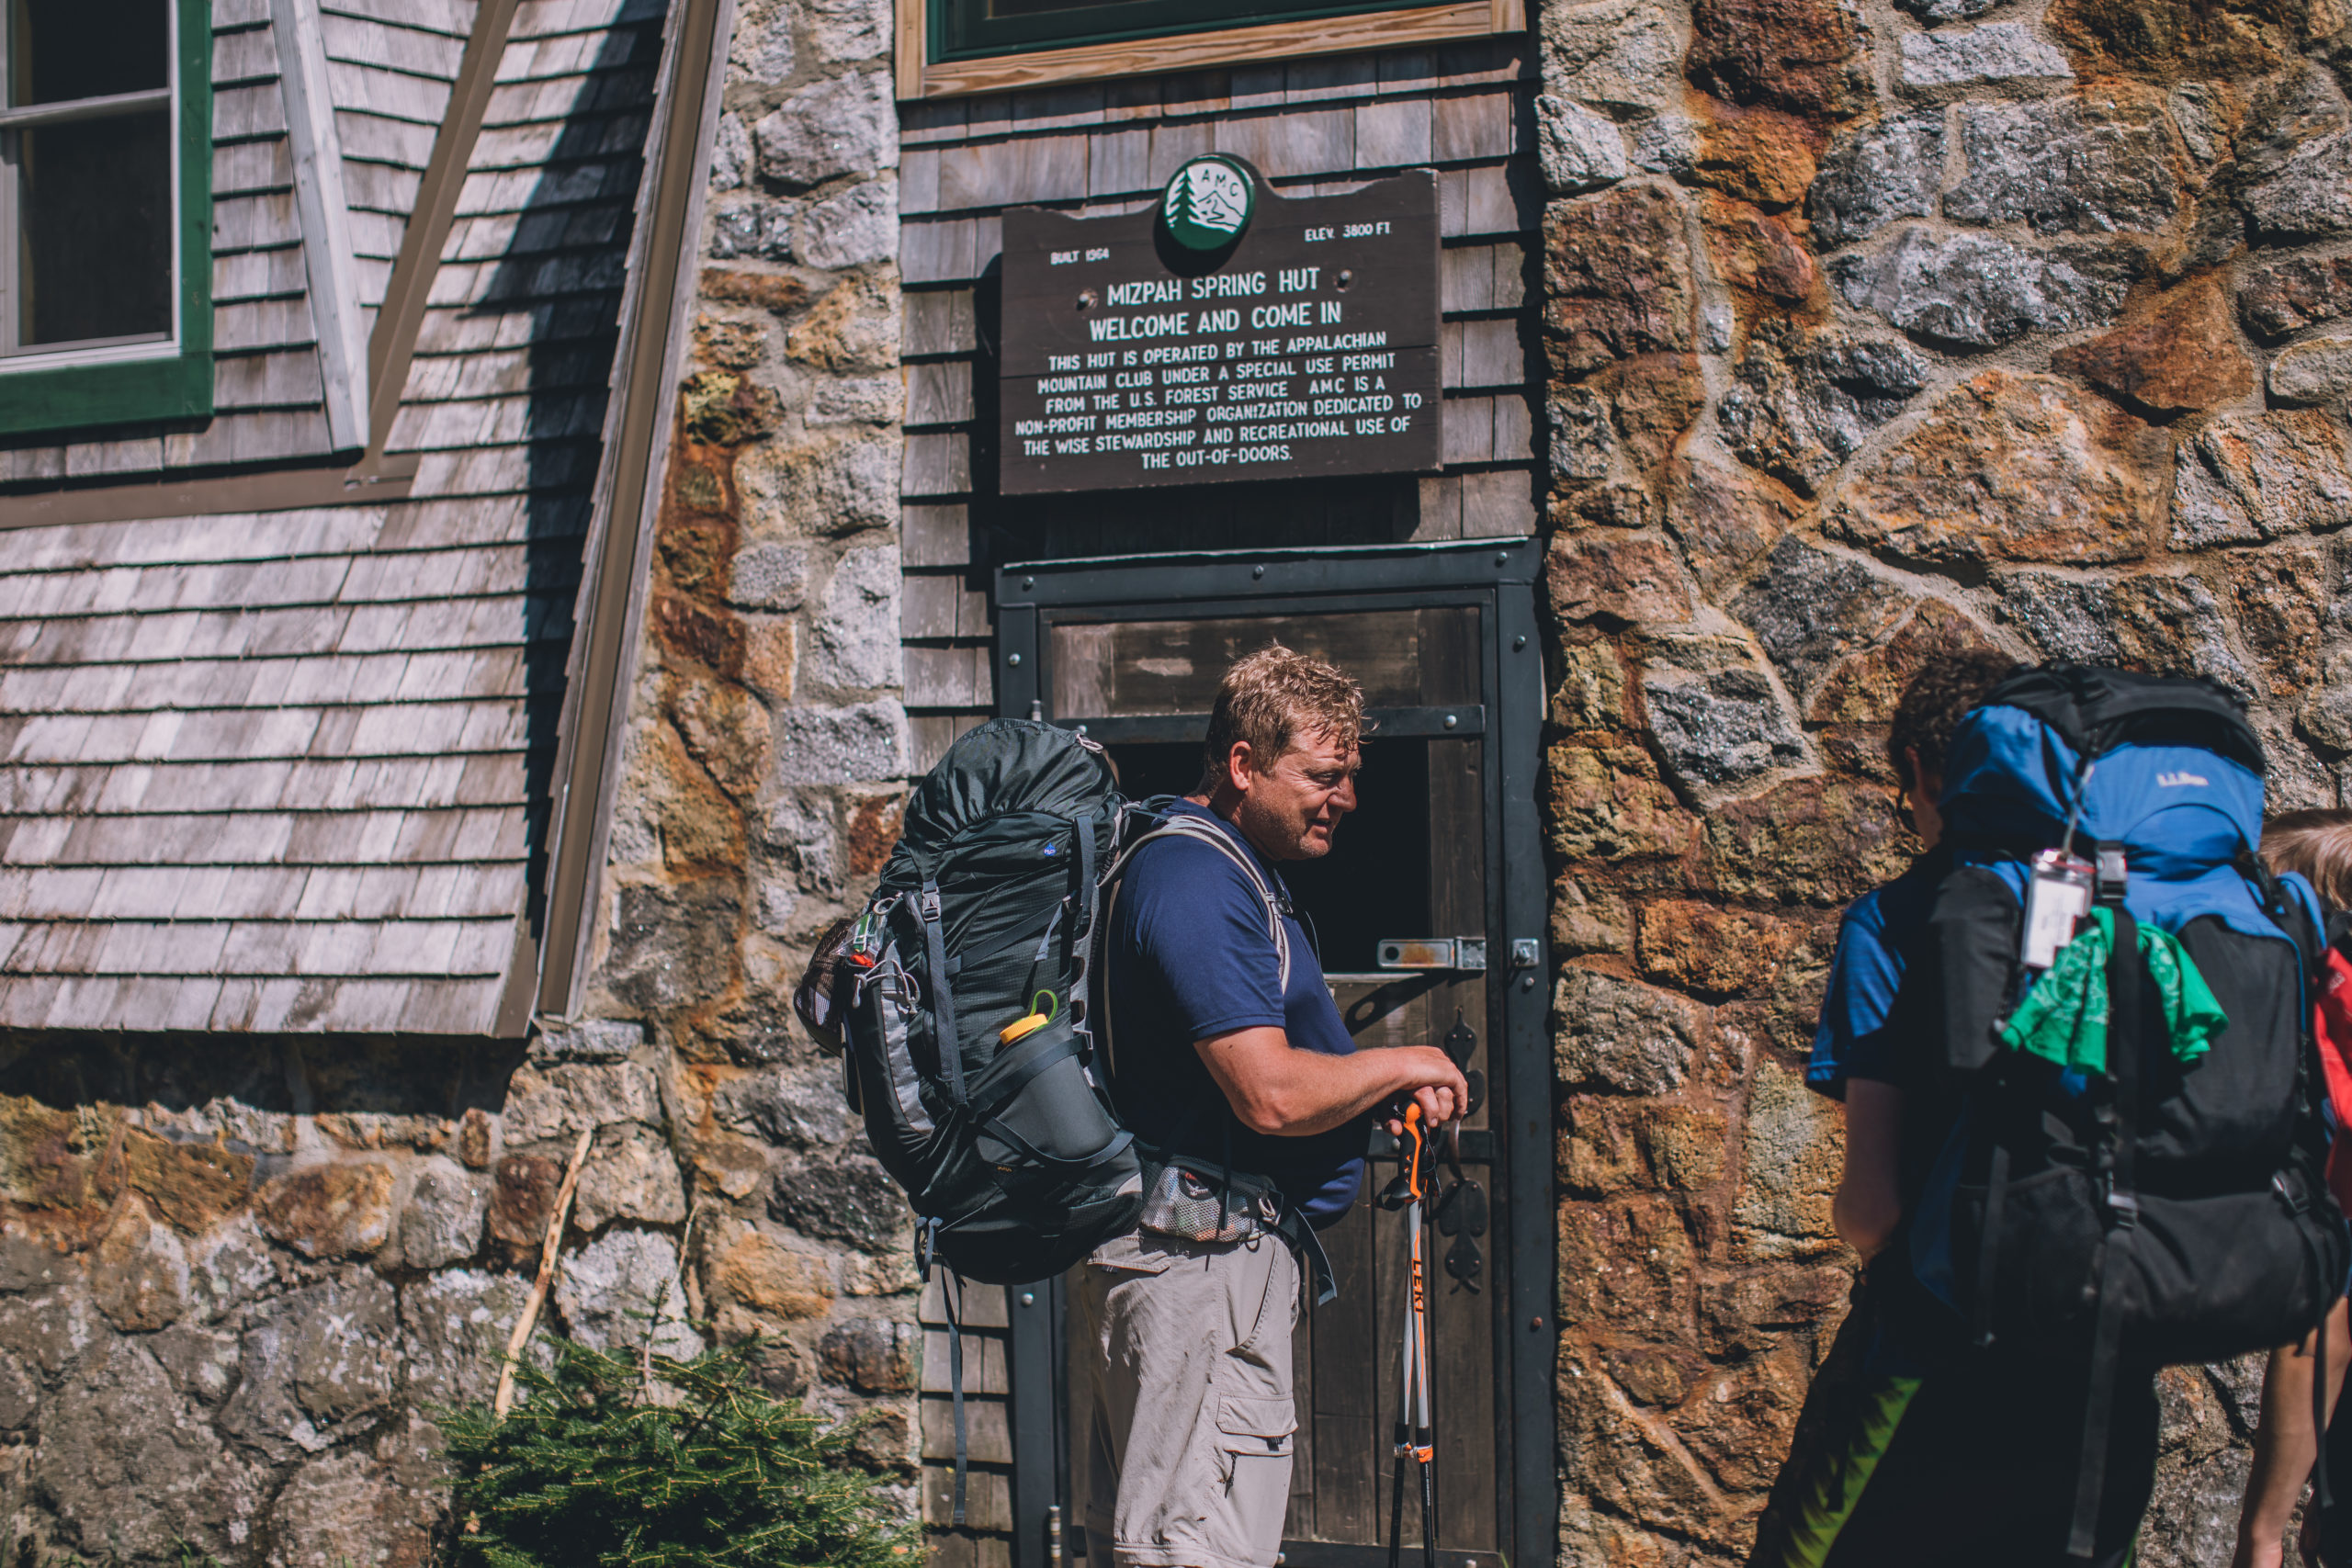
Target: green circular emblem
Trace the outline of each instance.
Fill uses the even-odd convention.
[[[1234,243],[1250,223],[1254,206],[1254,189],[1248,173],[1230,159],[1207,154],[1181,164],[1165,187],[1161,216],[1171,238],[1187,249],[1202,252],[1219,251]]]

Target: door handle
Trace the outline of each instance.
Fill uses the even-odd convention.
[[[1422,970],[1482,972],[1487,968],[1486,938],[1463,937],[1442,938],[1397,938],[1379,939],[1376,945],[1378,967],[1384,970]]]

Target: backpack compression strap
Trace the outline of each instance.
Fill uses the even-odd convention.
[[[952,1104],[961,1110],[967,1102],[952,982],[950,978],[941,917],[942,900],[936,882],[927,875],[919,893],[918,908],[925,937],[927,966],[938,1049],[937,1054],[945,1076]]]
[[[2105,1479],[2115,1383],[2120,1349],[2125,1273],[2138,1219],[2134,1159],[2140,1110],[2138,1073],[2144,968],[2140,953],[2137,924],[2117,897],[2112,906],[2115,931],[2108,970],[2109,1021],[2108,1067],[2114,1078],[2116,1116],[2111,1163],[2104,1178],[2107,1221],[2075,1510],[2067,1550],[2070,1556],[2087,1559],[2094,1553]]]

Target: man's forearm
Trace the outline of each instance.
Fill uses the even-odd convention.
[[[1295,1049],[1281,1029],[1254,1027],[1196,1042],[1196,1049],[1244,1125],[1252,1131],[1271,1135],[1306,1136],[1342,1126],[1434,1080],[1427,1052],[1409,1048],[1376,1048],[1338,1056]]]

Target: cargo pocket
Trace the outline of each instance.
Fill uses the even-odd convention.
[[[1287,1458],[1291,1455],[1296,1425],[1295,1401],[1291,1396],[1255,1396],[1225,1393],[1218,1398],[1216,1421],[1218,1448],[1228,1457]],[[1229,1480],[1232,1467],[1229,1460],[1226,1467]]]
[[[1170,1263],[1170,1255],[1157,1247],[1148,1246],[1132,1232],[1111,1239],[1096,1248],[1085,1260],[1089,1267],[1114,1272],[1150,1276],[1165,1273]]]

